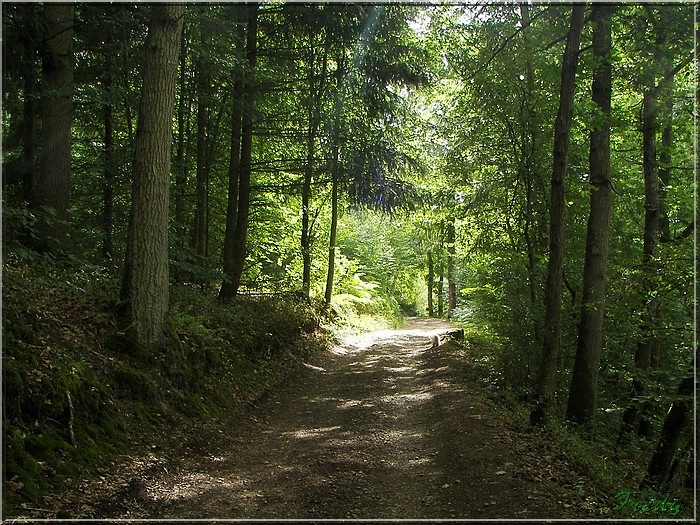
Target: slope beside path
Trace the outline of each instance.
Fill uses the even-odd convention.
[[[595,504],[581,494],[581,481],[552,478],[545,473],[550,464],[537,460],[550,452],[539,448],[535,435],[520,436],[464,371],[468,359],[459,346],[451,342],[432,349],[431,337],[452,328],[441,320],[412,319],[406,329],[381,331],[348,338],[331,352],[312,359],[285,383],[226,423],[203,425],[185,429],[170,444],[156,443],[146,457],[129,459],[81,488],[82,499],[74,503],[75,518],[236,518],[259,519],[281,518],[332,519],[376,518],[380,519],[437,518],[512,519],[591,517]]]

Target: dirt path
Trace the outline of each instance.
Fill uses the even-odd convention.
[[[465,380],[464,358],[449,345],[431,348],[431,336],[451,328],[439,320],[413,319],[408,329],[378,332],[348,339],[331,353],[306,364],[300,372],[253,407],[249,407],[227,426],[206,426],[185,437],[178,452],[161,451],[158,445],[134,472],[133,480],[113,488],[108,497],[80,508],[82,517],[119,518],[309,518],[313,519],[348,518],[542,518],[590,516],[555,497],[551,483],[534,479],[525,463],[526,450],[533,445],[522,442],[486,404],[481,389]]]

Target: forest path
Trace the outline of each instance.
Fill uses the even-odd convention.
[[[176,453],[169,451],[159,460],[156,446],[146,469],[85,513],[90,517],[129,518],[296,518],[319,519],[376,518],[528,518],[590,516],[571,501],[558,500],[552,482],[531,472],[539,448],[534,436],[522,439],[485,399],[482,388],[466,379],[465,356],[454,343],[431,349],[431,335],[447,331],[451,325],[439,320],[412,319],[406,329],[381,331],[348,338],[331,352],[315,358],[283,385],[273,390],[255,406],[248,407],[227,425],[197,427],[187,432]]]

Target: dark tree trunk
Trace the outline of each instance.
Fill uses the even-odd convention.
[[[237,221],[237,212],[241,156],[241,132],[244,91],[243,79],[240,72],[234,72],[236,79],[234,83],[234,89],[231,119],[231,135],[228,174],[228,193],[226,223],[223,252],[223,270],[225,276],[219,294],[220,299],[228,300],[234,297],[236,293],[233,283],[235,272],[235,233]],[[237,40],[241,54],[245,54],[245,25],[241,20],[237,27]]]
[[[324,301],[326,305],[330,305],[333,292],[337,235],[338,213],[339,215],[338,201],[339,181],[340,175],[339,171],[340,167],[339,161],[340,157],[340,127],[345,94],[343,88],[343,80],[345,76],[345,64],[341,54],[341,58],[337,59],[336,82],[336,100],[334,109],[332,139],[331,151],[332,155],[331,166],[332,188],[331,201],[331,218],[329,238],[328,259],[328,263]]]
[[[531,307],[534,311],[539,305],[538,291],[536,244],[537,235],[533,235],[534,215],[534,203],[533,194],[535,173],[533,173],[533,160],[535,156],[538,130],[533,108],[535,103],[533,95],[535,81],[534,70],[530,52],[529,30],[525,29],[522,31],[523,45],[526,51],[525,62],[526,80],[526,90],[521,103],[521,144],[519,165],[520,169],[520,176],[525,188],[525,205],[523,225],[523,234],[527,256],[528,287]],[[527,28],[531,23],[528,3],[521,3],[520,7],[522,28]],[[541,344],[541,322],[536,314],[533,321],[533,336],[536,343]]]
[[[612,6],[604,4],[595,4],[592,9],[593,37],[593,51],[596,67],[593,74],[592,99],[599,111],[601,120],[590,133],[590,210],[587,232],[583,279],[583,294],[576,355],[567,407],[567,418],[579,424],[587,424],[593,421],[595,413],[598,371],[603,339],[603,328],[608,251],[610,231],[610,217],[612,209],[612,197],[610,160],[611,69],[610,58],[611,42],[611,24]]]
[[[105,73],[103,77],[103,83],[106,100],[103,107],[104,141],[104,161],[103,200],[103,210],[102,219],[103,235],[102,258],[105,263],[111,265],[114,253],[113,242],[113,219],[114,197],[114,187],[116,176],[116,167],[113,152],[114,148],[112,82],[112,61],[110,56],[105,55]]]
[[[36,35],[30,25],[22,40],[24,55],[24,74],[23,85],[24,95],[22,141],[23,148],[22,157],[22,166],[19,174],[22,186],[22,200],[33,206],[36,204],[34,200],[35,186],[37,175],[37,146],[37,83],[38,77],[35,65],[37,53]],[[27,6],[28,11],[28,17],[35,16],[37,7],[31,4]]]
[[[661,491],[670,480],[671,467],[677,452],[680,439],[688,423],[692,422],[693,392],[695,385],[694,373],[681,381],[677,391],[677,398],[673,403],[665,418],[659,439],[656,445],[655,451],[649,463],[647,473],[640,485],[640,489],[651,487]]]
[[[324,299],[325,304],[329,305],[332,299],[335,268],[335,256],[337,240],[338,208],[338,182],[339,176],[338,172],[339,150],[337,142],[337,137],[335,137],[333,146],[332,173],[331,215],[330,231],[329,236],[328,263],[327,275]]]
[[[46,26],[46,30],[42,52],[43,93],[41,106],[42,120],[42,149],[40,170],[35,190],[35,202],[38,207],[46,209],[54,217],[44,217],[39,224],[39,249],[53,251],[65,246],[69,210],[73,105],[73,26],[74,4],[45,3],[44,7]]]
[[[447,315],[448,319],[451,317],[456,307],[456,283],[454,263],[455,249],[455,244],[456,240],[455,235],[455,219],[454,217],[448,222],[447,229],[447,254],[448,252],[447,263],[448,291],[448,306]]]
[[[250,189],[253,127],[253,116],[255,104],[255,93],[256,89],[254,79],[257,56],[257,33],[258,3],[250,3],[248,7],[246,53],[249,69],[245,83],[242,118],[241,147],[241,156],[239,176],[238,204],[233,246],[233,257],[230,276],[232,297],[238,293],[244,269],[247,251],[247,236],[249,221]]]
[[[195,62],[195,71],[197,91],[197,107],[196,174],[195,182],[196,192],[194,224],[192,235],[192,247],[198,258],[202,264],[205,256],[207,201],[207,190],[206,171],[208,138],[210,131],[210,111],[211,83],[207,66],[201,57]],[[207,35],[204,28],[205,24],[201,24],[201,40],[200,44],[203,48],[207,42]]]
[[[311,257],[313,225],[310,216],[311,187],[315,170],[316,144],[321,117],[321,100],[323,96],[327,71],[327,50],[321,60],[321,66],[320,76],[316,80],[316,58],[314,50],[315,40],[312,35],[310,39],[309,74],[308,80],[309,87],[308,127],[307,136],[307,156],[302,195],[302,218],[301,247],[303,262],[302,290],[306,298],[310,297],[311,277]]]
[[[433,256],[432,255],[432,251],[428,249],[427,256],[427,297],[428,317],[434,317],[433,291],[435,285]]]
[[[168,250],[168,213],[170,162],[172,134],[172,121],[178,60],[178,51],[184,14],[184,4],[163,4],[153,4],[147,40],[142,89],[134,159],[132,200],[122,297],[126,300],[129,320],[139,344],[151,347],[160,345],[163,340],[169,293]]]
[[[178,132],[177,141],[176,164],[176,177],[174,194],[175,200],[175,233],[176,245],[180,248],[184,248],[186,227],[185,208],[185,197],[187,182],[187,173],[185,143],[186,129],[185,121],[186,99],[186,75],[187,53],[187,40],[186,31],[183,31],[180,44],[179,85],[179,94],[177,118],[177,128]]]
[[[314,81],[315,73],[315,58],[313,36],[310,43],[310,49],[308,79],[309,99],[308,105],[307,154],[302,190],[302,222],[300,243],[302,256],[302,291],[305,297],[310,298],[311,263],[310,201],[311,197],[311,187],[314,169],[316,130],[316,89]]]
[[[438,294],[437,298],[438,306],[438,317],[442,318],[444,315],[444,264],[441,262],[439,262],[438,269],[438,273],[439,277],[438,282]]]
[[[643,96],[642,119],[643,166],[645,195],[645,212],[641,277],[642,318],[635,356],[635,368],[630,403],[623,415],[622,436],[629,431],[645,437],[650,437],[653,433],[653,426],[648,414],[651,408],[649,401],[640,401],[647,391],[644,376],[659,354],[660,342],[658,332],[662,325],[662,304],[656,292],[658,287],[657,279],[663,269],[657,259],[658,248],[662,233],[662,213],[660,174],[657,153],[657,136],[659,128],[659,108],[658,99],[661,89],[671,85],[673,76],[664,70],[670,69],[670,64],[665,63],[660,66],[665,75],[658,86],[655,81],[656,74],[652,74]],[[656,44],[659,48],[663,46],[666,39],[662,26],[656,25]],[[654,56],[654,65],[659,62],[666,62],[661,56]],[[650,19],[654,20],[652,7],[646,6]],[[670,151],[666,150],[663,155],[668,156]]]
[[[545,420],[555,392],[557,365],[560,354],[560,329],[561,295],[563,268],[564,212],[565,194],[565,178],[568,162],[569,136],[573,111],[573,103],[579,46],[584,19],[585,4],[575,4],[572,8],[570,26],[563,59],[562,68],[559,107],[554,128],[553,166],[552,171],[550,199],[550,212],[549,257],[545,290],[545,319],[543,331],[543,348],[538,375],[535,396],[537,403],[531,414],[531,421],[536,424]]]
[[[659,163],[658,171],[659,175],[660,205],[660,233],[662,242],[670,242],[672,239],[670,228],[670,222],[664,205],[665,195],[665,190],[670,184],[671,150],[673,146],[673,99],[671,95],[673,83],[671,79],[669,84],[664,107],[663,122],[663,128],[661,134],[661,146],[658,157]]]

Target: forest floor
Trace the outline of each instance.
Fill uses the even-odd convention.
[[[144,456],[121,457],[113,466],[95,474],[95,479],[74,483],[61,494],[45,495],[46,517],[154,519],[218,518],[223,519],[415,519],[464,518],[480,519],[595,518],[614,509],[614,494],[597,494],[590,481],[575,471],[542,431],[517,424],[506,407],[489,400],[467,346],[449,342],[431,349],[431,336],[451,329],[444,320],[411,319],[407,328],[348,337],[331,351],[314,357],[287,380],[253,404],[247,405],[228,421],[185,426],[152,442]]]

